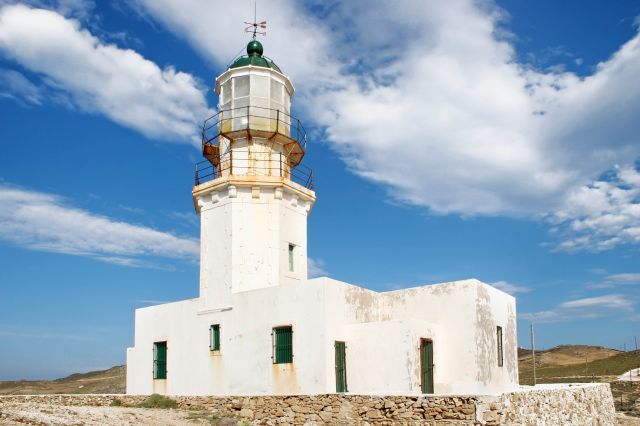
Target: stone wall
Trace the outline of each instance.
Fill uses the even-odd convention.
[[[398,396],[340,395],[333,394],[306,396],[189,397],[181,396],[173,397],[183,409],[195,408],[206,409],[214,413],[237,416],[258,425],[295,424],[364,424],[387,425],[396,424],[419,425],[423,424],[456,426],[461,425],[615,425],[615,415],[613,402],[608,384],[589,384],[569,386],[543,386],[498,396]],[[0,412],[3,402],[29,401],[69,405],[108,406],[115,398],[127,405],[134,405],[144,400],[144,396],[112,395],[42,395],[38,396],[0,396]]]

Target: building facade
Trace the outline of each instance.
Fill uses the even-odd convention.
[[[312,172],[300,164],[306,149],[306,134],[301,123],[289,114],[294,88],[289,79],[263,52],[262,45],[254,39],[247,45],[247,55],[237,59],[216,81],[215,90],[220,99],[218,113],[203,125],[203,162],[197,167],[193,198],[201,223],[200,297],[136,310],[134,347],[127,349],[127,394],[233,395],[252,394],[312,394],[337,392],[397,394],[491,394],[514,390],[518,385],[516,311],[515,298],[475,279],[452,282],[381,293],[327,278],[307,279],[307,219],[315,201]]]

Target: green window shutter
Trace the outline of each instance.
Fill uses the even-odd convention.
[[[498,366],[502,367],[503,365],[503,334],[502,327],[498,326],[497,327],[496,332],[497,342],[497,346],[498,352],[497,350],[498,360]]]
[[[433,342],[429,339],[420,339],[420,355],[421,377],[421,392],[429,394],[434,393],[433,362]]]
[[[346,362],[346,347],[345,342],[335,341],[335,358],[336,380],[336,392],[340,393],[347,392]]]
[[[220,349],[220,325],[218,324],[214,324],[216,325],[211,325],[210,330],[210,350],[213,351],[219,351]]]
[[[292,326],[286,326],[284,327],[278,327],[274,328],[272,333],[273,339],[273,348],[274,352],[273,361],[275,364],[292,363],[293,356],[292,351]]]
[[[153,379],[167,379],[167,342],[165,341],[163,342],[155,342],[153,349]]]

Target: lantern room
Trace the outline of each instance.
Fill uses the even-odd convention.
[[[203,129],[202,139],[203,154],[211,166],[211,178],[227,176],[274,176],[297,180],[308,188],[311,183],[310,170],[294,170],[300,163],[305,153],[306,143],[306,133],[300,121],[291,116],[291,101],[294,91],[293,85],[289,79],[272,60],[263,55],[263,45],[254,39],[247,44],[247,54],[236,59],[228,67],[216,80],[214,89],[219,98],[218,113],[206,120]],[[308,180],[294,178],[307,174]]]

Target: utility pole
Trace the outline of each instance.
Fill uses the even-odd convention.
[[[634,336],[635,346],[635,350],[638,351],[637,336]]]
[[[534,333],[534,326],[532,321],[530,324],[531,344],[532,353],[533,371],[533,386],[537,385],[536,384],[536,367],[535,354]]]
[[[585,373],[584,371],[585,378],[588,374],[587,375],[588,370],[588,366],[587,368],[588,362],[588,356],[586,352],[585,353]]]

